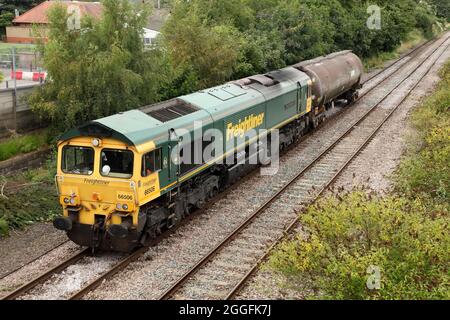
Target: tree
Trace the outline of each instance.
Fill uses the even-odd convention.
[[[0,3],[0,12],[1,14],[5,13],[9,13],[13,14],[14,17],[15,14],[15,10],[18,10],[20,15],[27,11],[39,4],[45,1],[46,0],[5,0]]]
[[[104,7],[102,19],[98,21],[88,18],[83,19],[81,30],[69,30],[67,26],[68,15],[64,6],[56,6],[50,10],[49,16],[50,26],[48,43],[42,49],[43,60],[50,80],[43,86],[37,89],[28,99],[33,110],[43,117],[49,119],[56,129],[63,130],[89,120],[138,107],[158,100],[158,82],[163,80],[157,66],[159,52],[145,51],[142,39],[142,33],[150,10],[146,5],[133,6],[126,0],[103,0]]]
[[[197,78],[198,87],[192,89],[215,85],[230,79],[239,61],[242,47],[244,40],[242,35],[235,27],[230,24],[225,24],[211,25],[207,18],[201,19],[203,15],[198,8],[198,3],[194,3],[192,8],[187,7],[184,3],[180,2],[175,7],[170,18],[166,23],[163,30],[163,34],[166,45],[172,64],[178,68],[184,70],[190,70],[190,77]]]
[[[0,34],[2,35],[6,34],[6,27],[10,25],[11,25],[12,22],[14,18],[14,14],[13,14],[10,12],[5,12],[0,14]]]
[[[437,16],[446,19],[447,22],[450,22],[450,1],[446,0],[430,0],[430,2],[435,8]]]

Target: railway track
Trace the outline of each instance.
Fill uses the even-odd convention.
[[[0,276],[0,280],[1,280],[16,272],[40,259],[45,256],[49,254],[51,252],[59,248],[65,244],[69,242],[69,240],[65,240],[56,246],[48,250],[36,257],[26,263],[21,265],[18,267],[5,273]]]
[[[24,284],[10,293],[0,298],[0,300],[13,300],[24,295],[30,291],[43,283],[54,275],[64,270],[73,264],[78,262],[91,254],[90,248],[86,248],[81,251],[71,256],[58,265],[48,270]],[[105,280],[110,278],[143,255],[149,248],[143,247],[136,250],[122,259],[110,269],[99,276],[87,284],[81,289],[69,297],[69,300],[78,300],[101,284]],[[245,181],[240,180],[225,191],[215,196],[205,207],[194,212],[175,227],[165,232],[151,243],[150,247],[155,245],[162,240],[168,237],[177,230],[197,216],[201,215],[205,211],[209,208],[212,203],[226,197],[228,193],[237,188]],[[40,255],[29,262],[9,272],[0,278],[1,280],[27,266],[60,247],[70,241],[68,240]],[[255,170],[248,174],[248,178],[256,174],[258,170]]]
[[[384,68],[378,71],[373,74],[368,78],[364,80],[363,84],[364,84],[372,80],[391,68],[401,63],[406,57],[414,55],[420,50],[424,48],[430,44],[433,43],[433,40],[429,40],[413,48],[407,52],[403,54],[397,59],[388,65]]]
[[[3,297],[2,296],[2,300],[13,300],[20,296],[24,295],[32,289],[39,285],[43,283],[54,275],[62,271],[71,265],[79,261],[89,255],[90,251],[88,247],[74,254],[55,267],[45,272],[32,280],[21,286],[12,292]]]
[[[195,265],[190,269],[162,294],[158,299],[231,299],[235,296],[277,243],[296,226],[299,220],[297,212],[300,203],[311,203],[318,199],[323,193],[358,155],[409,96],[421,81],[429,72],[449,46],[448,38],[410,72],[407,76],[392,89],[387,92],[381,100],[374,105],[360,118],[356,121],[326,149],[297,174],[221,242],[211,250]],[[406,95],[388,111],[384,108],[378,108],[401,86],[411,81],[419,70],[427,65],[425,70],[411,88],[407,89]],[[427,64],[434,55],[438,55],[428,67]],[[318,192],[314,191],[316,185],[321,185]],[[249,261],[258,260],[252,265]],[[288,221],[288,228],[284,227]]]
[[[70,299],[80,299],[89,292],[93,290],[105,280],[110,278],[143,255],[147,250],[147,248],[141,248],[122,259],[109,270],[103,273],[98,277],[86,285],[80,290],[71,296]],[[2,299],[14,299],[28,292],[32,289],[45,281],[55,274],[62,271],[69,266],[79,261],[89,253],[87,249],[71,257],[56,267],[46,272],[13,292]],[[367,83],[375,79],[383,74],[388,74],[360,96],[359,100],[377,87],[399,69],[389,72],[396,67],[401,68],[406,62],[404,56],[365,81]],[[206,257],[194,267],[195,269],[185,280],[179,281],[179,284],[175,285],[176,289],[184,283],[188,278],[201,269],[210,259],[214,255],[232,239],[223,241],[223,246],[207,257]],[[252,221],[256,219],[260,213],[251,218],[247,219],[235,233],[236,235],[245,229]],[[409,52],[408,55],[410,59],[430,43],[427,42]],[[166,299],[171,296],[175,291],[169,290],[160,297]],[[226,196],[227,191],[218,195],[213,202]],[[262,206],[269,207],[273,201],[266,203]],[[242,182],[239,182],[229,189],[234,189]],[[320,155],[320,158],[325,157],[326,151]],[[163,236],[163,237],[175,231],[171,230]],[[200,210],[200,213],[208,208],[206,205],[205,209]],[[180,226],[189,221],[188,219]],[[308,168],[305,168],[303,175]],[[285,191],[281,191],[279,196]],[[267,209],[263,208],[261,212]],[[155,240],[155,243],[160,240]],[[291,184],[295,182],[293,180]],[[385,98],[389,95],[388,93]],[[366,116],[370,113],[369,111]]]

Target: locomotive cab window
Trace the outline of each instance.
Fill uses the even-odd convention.
[[[133,162],[134,156],[132,152],[128,150],[110,149],[103,149],[101,153],[101,164],[100,171],[103,177],[104,176],[120,178],[131,178],[133,174]]]
[[[156,172],[160,171],[162,167],[161,164],[161,148],[159,148],[144,155],[142,161],[142,177],[146,177]]]
[[[62,170],[64,173],[73,174],[90,175],[93,173],[94,165],[94,150],[88,147],[72,146],[64,146],[62,154]]]

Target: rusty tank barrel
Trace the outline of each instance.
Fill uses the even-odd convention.
[[[360,88],[361,78],[364,71],[360,58],[351,51],[347,50],[316,58],[312,60],[304,61],[293,66],[304,72],[311,78],[312,82],[313,107],[320,107],[336,99],[350,97],[353,92]]]

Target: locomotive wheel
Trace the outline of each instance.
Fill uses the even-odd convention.
[[[195,207],[191,204],[187,204],[185,210],[185,215],[188,216],[194,212],[195,211]]]
[[[215,187],[211,190],[210,194],[211,198],[213,198],[217,196],[219,192],[217,188]]]

